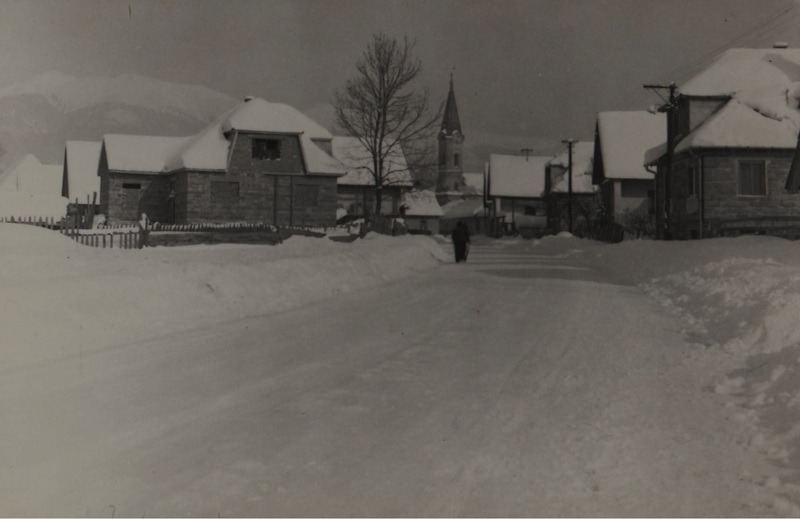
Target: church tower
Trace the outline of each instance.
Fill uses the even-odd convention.
[[[438,137],[438,162],[436,196],[439,203],[444,204],[452,200],[461,198],[461,193],[465,186],[462,165],[462,150],[464,138],[461,129],[453,86],[453,78],[451,73],[449,91],[442,122]]]

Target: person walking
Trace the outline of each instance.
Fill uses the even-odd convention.
[[[454,248],[455,258],[456,263],[467,260],[468,250],[470,239],[470,234],[467,226],[464,222],[459,221],[456,226],[451,235]]]

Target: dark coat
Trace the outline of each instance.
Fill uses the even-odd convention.
[[[455,242],[470,243],[470,235],[468,227],[464,223],[459,223],[455,228],[452,233],[452,240]]]

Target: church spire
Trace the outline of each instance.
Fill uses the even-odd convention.
[[[453,75],[451,72],[450,79],[450,87],[444,113],[441,130],[447,135],[452,135],[456,132],[461,133],[461,127],[456,104],[453,83]]]

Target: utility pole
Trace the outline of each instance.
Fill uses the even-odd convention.
[[[573,209],[572,205],[573,193],[573,146],[576,141],[572,139],[568,139],[561,142],[568,145],[568,222],[568,230],[571,234],[573,231]]]
[[[676,131],[675,116],[677,107],[675,94],[676,90],[676,84],[672,82],[666,85],[645,84],[643,88],[651,90],[668,90],[668,99],[665,105],[659,108],[659,112],[665,113],[667,120],[667,145],[666,174],[664,188],[664,209],[663,236],[666,241],[671,239],[670,223],[671,207],[672,203],[671,194],[671,186],[674,150]]]

